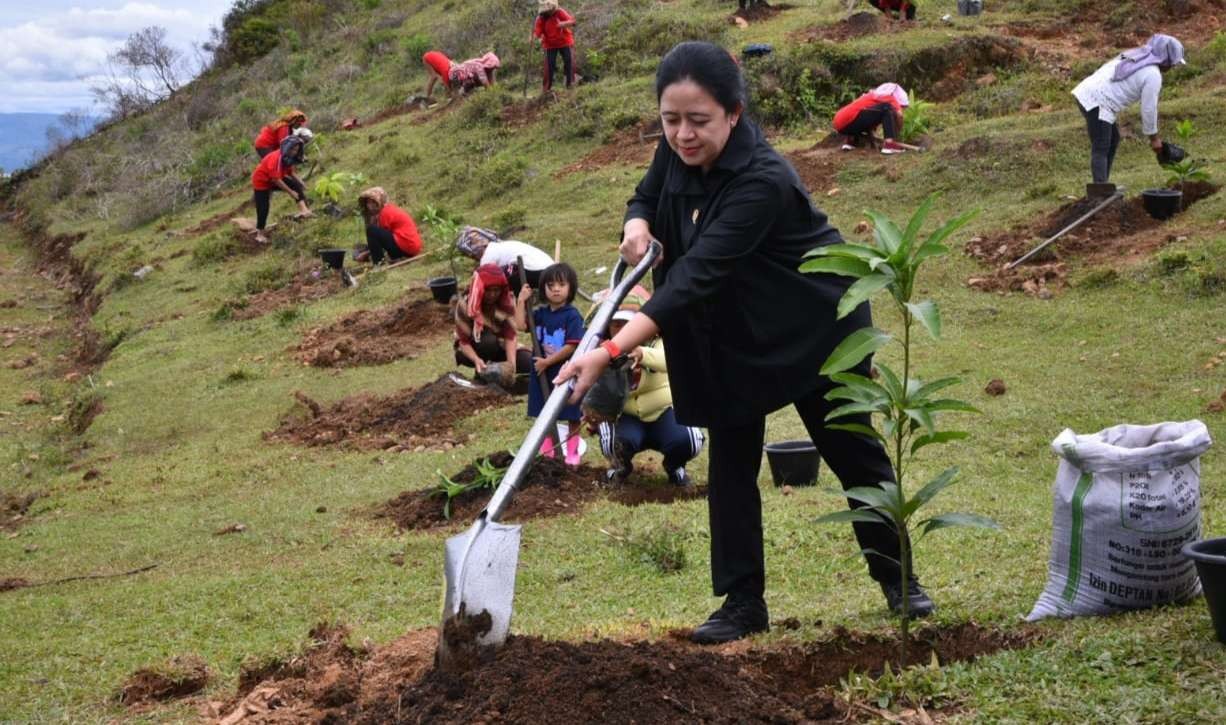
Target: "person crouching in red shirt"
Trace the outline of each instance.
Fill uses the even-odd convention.
[[[253,144],[259,157],[263,158],[274,150],[279,149],[281,142],[291,133],[307,123],[307,118],[301,110],[293,109],[271,123],[262,127]]]
[[[366,238],[371,260],[376,264],[381,263],[385,256],[390,260],[394,260],[413,257],[421,253],[422,242],[415,223],[408,213],[389,202],[389,196],[382,187],[372,187],[359,194],[359,204],[366,221]]]
[[[294,173],[293,165],[283,165],[281,150],[274,150],[263,157],[254,170],[251,178],[254,191],[253,197],[257,213],[257,219],[255,240],[261,244],[268,241],[263,232],[265,228],[270,208],[271,195],[273,191],[279,189],[290,195],[298,204],[300,218],[314,216],[306,204],[306,189]]]
[[[869,0],[870,4],[888,16],[892,15],[896,18],[904,18],[909,21],[915,20],[916,16],[916,8],[914,4],[908,0]]]
[[[538,42],[546,52],[543,91],[551,90],[558,55],[562,57],[565,75],[565,84],[568,89],[573,86],[575,79],[573,53],[574,39],[572,29],[576,21],[571,14],[560,8],[555,0],[538,0],[539,14],[535,21],[531,41]]]
[[[905,151],[905,147],[898,143],[897,138],[902,129],[903,121],[902,109],[910,104],[905,90],[895,83],[884,83],[862,95],[854,101],[842,107],[832,119],[835,132],[844,135],[843,151],[851,150],[862,141],[875,144],[872,134],[878,125],[883,128],[884,141],[881,148],[882,154],[897,154]]]

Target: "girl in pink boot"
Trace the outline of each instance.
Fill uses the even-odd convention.
[[[516,325],[522,331],[528,331],[527,304],[534,295],[543,303],[533,311],[534,333],[545,357],[534,358],[532,374],[543,375],[547,381],[551,381],[574,352],[584,333],[583,317],[572,304],[578,287],[577,273],[567,263],[558,263],[546,268],[541,274],[539,287],[536,291],[525,285],[520,291],[517,302]],[[558,419],[566,423],[566,432],[561,438],[565,451],[565,462],[573,467],[580,464],[580,432],[579,422],[582,416],[579,406],[571,404],[563,408]],[[537,417],[544,406],[544,398],[539,385],[529,385],[528,416]],[[551,440],[547,437],[541,449],[542,455],[552,458],[556,456]]]

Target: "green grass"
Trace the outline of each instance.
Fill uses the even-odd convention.
[[[304,367],[287,352],[304,331],[352,311],[391,303],[447,266],[435,261],[365,278],[361,287],[287,312],[241,322],[211,319],[222,303],[275,282],[279,271],[314,258],[315,248],[356,242],[353,220],[282,226],[271,253],[225,257],[228,227],[194,237],[179,232],[244,200],[247,168],[239,165],[217,196],[128,230],[120,213],[135,194],[118,183],[95,194],[54,195],[66,174],[140,142],[132,123],[115,127],[53,166],[21,195],[34,212],[57,220],[54,232],[87,231],[73,253],[111,277],[157,260],[153,274],[114,289],[95,316],[94,326],[122,339],[92,378],[65,382],[54,356],[69,351],[66,317],[52,307],[61,295],[37,275],[11,224],[0,227],[0,299],[20,299],[22,307],[0,310],[0,325],[51,324],[56,334],[34,340],[44,364],[20,371],[0,366],[2,490],[47,490],[16,538],[0,538],[0,575],[38,580],[159,565],[143,575],[0,593],[0,721],[99,721],[124,715],[110,697],[132,671],[181,653],[198,653],[219,674],[209,694],[226,697],[243,660],[292,651],[319,619],[341,620],[376,642],[438,622],[444,532],[401,534],[363,512],[405,489],[427,487],[477,457],[518,444],[529,423],[519,408],[472,423],[477,439],[452,451],[403,454],[308,449],[263,441],[300,390],[325,403],[356,392],[387,392],[432,380],[450,367],[450,345],[442,342],[413,361],[336,372]],[[920,545],[917,567],[940,606],[936,621],[1014,626],[1045,584],[1055,460],[1047,444],[1064,427],[1087,433],[1118,423],[1203,418],[1216,438],[1226,434],[1226,420],[1202,409],[1226,384],[1222,369],[1202,368],[1222,348],[1224,293],[1207,294],[1203,279],[1221,273],[1226,197],[1212,196],[1171,224],[1189,238],[1171,247],[1168,260],[1123,269],[1110,281],[1073,263],[1073,280],[1087,280],[1049,300],[981,294],[962,285],[982,269],[956,251],[922,282],[945,313],[946,342],[920,350],[919,375],[955,372],[967,378],[961,393],[985,412],[968,423],[973,439],[920,457],[918,477],[957,463],[963,479],[941,506],[984,513],[1005,526],[999,535],[945,531]],[[651,79],[611,76],[559,99],[532,125],[516,130],[460,122],[466,107],[418,126],[410,115],[350,134],[323,127],[325,171],[359,171],[411,211],[432,203],[479,225],[522,214],[520,238],[549,249],[556,238],[588,288],[604,285],[595,269],[613,262],[624,204],[641,172],[623,165],[557,179],[552,174],[602,143],[617,124],[652,113]],[[965,721],[1214,721],[1226,718],[1226,651],[1214,643],[1202,602],[1117,617],[1043,624],[1046,639],[1034,647],[945,668],[944,677]],[[1001,79],[1009,98],[1033,97],[1052,106],[1039,113],[979,113],[993,102],[989,88],[937,107],[934,151],[888,159],[855,154],[836,175],[840,194],[815,200],[846,231],[871,207],[903,219],[929,191],[943,191],[934,219],[974,205],[984,211],[958,240],[1032,219],[1080,192],[1086,161],[1083,122],[1064,93],[1070,84],[1030,67]],[[700,502],[629,509],[606,501],[574,516],[529,522],[523,533],[514,629],[550,637],[653,636],[700,621],[711,610],[705,506]],[[799,631],[762,636],[762,642],[826,637],[833,626],[889,630],[880,594],[855,556],[850,530],[815,526],[814,518],[843,504],[820,489],[777,493],[762,476],[771,612],[804,623]],[[372,114],[422,79],[398,57],[376,59],[340,91],[331,70],[367,51],[327,34],[296,50],[322,78],[303,101],[311,117]],[[217,144],[242,141],[294,88],[277,74],[296,62],[282,50],[225,76],[224,112],[199,133]],[[1191,115],[1202,130],[1196,151],[1217,165],[1226,157],[1226,110],[1216,101],[1216,66],[1163,92],[1163,122]],[[771,22],[728,31],[727,43],[786,40],[792,30],[836,19],[842,12],[829,3],[801,2]],[[395,37],[449,31],[436,5],[385,0],[378,11],[350,17],[359,33],[385,12],[408,12]],[[953,0],[924,6],[925,19],[915,31],[858,41],[857,48],[918,48],[946,42],[936,16],[953,10]],[[1136,191],[1162,176],[1142,141],[1127,140],[1116,163],[1116,180]],[[1218,446],[1202,459],[1205,531],[1222,533],[1226,506],[1215,493],[1225,460]],[[83,394],[101,394],[105,410],[79,439],[52,420]],[[709,19],[727,15],[728,3],[686,0],[652,12]],[[788,409],[768,420],[771,440],[803,436],[799,419]],[[827,131],[811,126],[777,136],[781,148],[808,148]],[[1043,2],[992,17],[1008,22],[1038,8],[1057,16],[1069,3]],[[147,716],[159,720],[191,719],[191,707],[170,705]],[[993,141],[991,153],[961,156],[955,150],[972,138]],[[520,102],[520,76],[507,75],[500,102]],[[1004,379],[1009,393],[996,399],[980,392],[990,378]],[[16,406],[17,393],[42,391],[44,406]],[[34,349],[24,342],[0,351],[3,362]],[[679,558],[686,564],[662,574],[657,560]],[[234,522],[248,527],[242,534],[212,536]],[[632,535],[629,547],[599,531]],[[704,482],[706,454],[691,469]],[[959,18],[954,32],[983,28]],[[277,197],[273,216],[290,209]]]

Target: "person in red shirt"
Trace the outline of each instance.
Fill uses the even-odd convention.
[[[307,123],[307,118],[303,112],[297,109],[292,109],[275,121],[263,127],[253,142],[256,151],[260,158],[264,158],[268,154],[274,150],[279,149],[281,142],[292,132]]]
[[[538,0],[539,13],[534,24],[531,41],[540,45],[545,51],[544,92],[551,89],[558,56],[561,55],[566,76],[565,84],[567,88],[572,87],[575,81],[573,54],[574,38],[572,28],[575,23],[574,17],[564,9],[560,9],[556,0]]]
[[[429,99],[435,86],[441,82],[444,89],[450,97],[454,90],[462,94],[479,87],[490,87],[494,83],[497,71],[501,66],[501,62],[497,55],[492,52],[488,52],[479,57],[470,59],[457,64],[440,51],[427,51],[422,58],[427,74],[428,81],[424,94]]]
[[[906,20],[915,20],[916,16],[916,8],[914,4],[908,0],[869,0],[869,3],[874,7],[880,10],[883,14],[892,15],[896,18],[901,18],[905,17]]]
[[[274,190],[280,189],[296,200],[299,208],[298,218],[306,218],[313,215],[306,203],[306,192],[304,186],[294,173],[293,165],[283,165],[280,149],[267,153],[254,170],[251,178],[254,191],[254,201],[257,212],[257,229],[255,240],[265,244],[267,240],[263,233],[270,208],[271,195]]]
[[[414,220],[407,212],[390,203],[388,195],[382,187],[372,187],[359,194],[359,204],[366,222],[366,238],[371,260],[376,264],[381,263],[385,257],[394,260],[417,256],[422,251],[422,242]]]
[[[902,109],[910,104],[905,90],[895,83],[885,83],[862,95],[853,102],[842,107],[834,116],[833,123],[836,132],[845,136],[842,150],[852,150],[862,138],[873,142],[872,133],[877,126],[883,127],[884,141],[880,150],[884,154],[895,154],[904,152],[905,148],[897,142],[897,135],[902,129]]]

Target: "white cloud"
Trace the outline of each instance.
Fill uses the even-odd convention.
[[[207,40],[209,27],[219,23],[233,0],[168,0],[118,3],[94,2],[87,8],[76,6],[66,8],[52,0],[42,15],[26,7],[21,21],[6,21],[0,13],[0,112],[56,112],[92,104],[87,78],[104,73],[107,55],[120,46],[129,34],[149,26],[165,27],[169,44],[190,56],[192,44]]]

